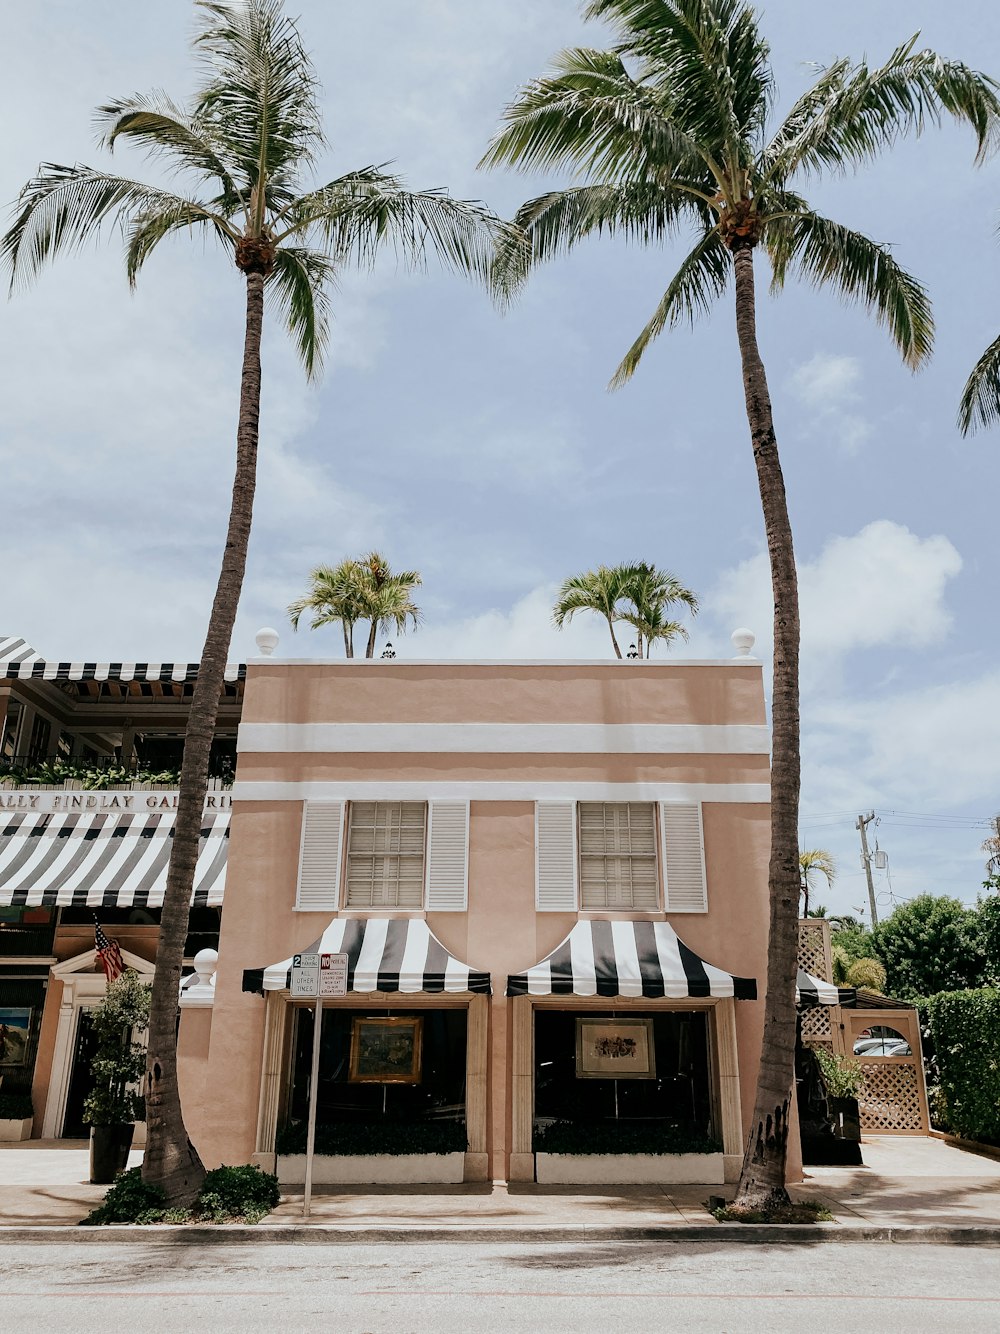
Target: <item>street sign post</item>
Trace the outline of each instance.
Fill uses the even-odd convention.
[[[320,963],[320,955],[316,953],[301,953],[293,955],[291,973],[290,995],[293,999],[314,998],[318,995]]]
[[[292,976],[293,986],[292,995],[316,997],[308,1113],[305,1179],[304,1186],[303,1217],[310,1217],[313,1169],[323,1002],[325,998],[344,998],[348,991],[348,954],[323,953],[293,956]],[[312,990],[298,992],[294,990],[297,960],[301,976],[300,987],[312,986]]]

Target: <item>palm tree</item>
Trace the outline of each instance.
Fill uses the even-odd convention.
[[[743,0],[587,0],[585,16],[611,22],[617,41],[611,50],[576,49],[560,54],[552,72],[527,84],[507,110],[483,163],[533,169],[572,168],[584,181],[526,202],[516,217],[532,245],[528,255],[500,246],[498,285],[512,295],[534,263],[568,251],[597,232],[647,244],[665,241],[687,223],[694,231],[694,243],[614,375],[612,386],[624,385],[659,332],[705,314],[733,283],[746,410],[765,523],[774,601],[773,729],[769,939],[763,1051],[753,1117],[737,1197],[741,1205],[765,1208],[785,1200],[784,1174],[795,1043],[795,987],[799,885],[797,822],[800,773],[798,676],[799,622],[795,561],[767,380],[757,341],[754,252],[763,246],[778,291],[793,270],[814,286],[830,285],[847,300],[863,303],[887,329],[907,364],[916,369],[931,351],[932,319],[924,289],[898,265],[888,248],[812,209],[797,183],[828,168],[838,173],[872,160],[908,132],[918,133],[946,112],[974,127],[981,159],[995,134],[1000,106],[994,81],[906,41],[878,68],[841,59],[823,71],[774,129],[769,126],[777,90],[755,11]]]
[[[627,581],[625,597],[632,607],[622,612],[621,619],[633,626],[637,632],[637,651],[639,660],[650,653],[654,642],[669,644],[677,639],[688,639],[688,631],[681,623],[666,616],[666,610],[679,603],[688,608],[692,615],[697,614],[699,605],[696,595],[682,585],[674,574],[645,563],[639,563],[632,567]]]
[[[297,630],[302,614],[312,611],[311,628],[316,629],[329,624],[342,624],[346,657],[354,658],[353,626],[360,621],[370,621],[365,657],[373,659],[377,633],[392,628],[404,634],[410,622],[416,628],[422,616],[421,610],[412,602],[411,591],[423,581],[418,571],[393,572],[386,558],[376,551],[359,560],[346,559],[334,567],[319,566],[310,573],[310,591],[289,606],[288,612],[293,628]]]
[[[634,567],[622,565],[611,567],[600,565],[596,569],[568,578],[560,587],[553,610],[553,624],[560,629],[571,620],[578,611],[592,611],[604,617],[607,622],[615,655],[620,660],[623,656],[615,634],[614,622],[622,619],[620,604],[627,595],[626,588],[630,572],[634,572]]]
[[[959,408],[959,427],[964,436],[981,427],[988,428],[1000,420],[1000,335],[985,350],[974,367],[964,387]]]
[[[824,876],[828,887],[832,886],[836,873],[835,859],[831,853],[822,849],[813,849],[799,851],[799,865],[801,881],[802,907],[802,917],[825,915],[825,909],[821,912],[817,910],[810,914],[809,901],[812,880],[817,876]]]
[[[326,339],[331,279],[346,262],[369,264],[386,243],[408,262],[422,264],[429,253],[454,270],[486,277],[499,226],[488,211],[437,192],[409,193],[396,177],[370,165],[314,187],[305,178],[324,142],[318,106],[318,82],[295,25],[284,13],[281,0],[196,0],[200,23],[193,42],[203,71],[200,89],[185,108],[160,93],[114,100],[97,111],[101,145],[109,150],[124,139],[189,181],[190,192],[178,193],[87,166],[43,164],[21,192],[18,212],[0,247],[15,284],[32,278],[60,252],[76,250],[110,223],[124,234],[126,267],[130,285],[161,240],[178,232],[201,233],[219,242],[246,280],[246,315],[233,498],[221,570],[189,713],[174,834],[153,985],[146,1088],[148,1138],[143,1177],[162,1186],[171,1205],[191,1202],[205,1171],[185,1131],[176,1081],[177,997],[207,779],[209,751],[244,571],[254,495],[261,375],[260,350],[265,298],[292,335],[308,375],[318,372]]]

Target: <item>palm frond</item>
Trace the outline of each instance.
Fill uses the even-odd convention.
[[[292,197],[296,170],[312,161],[324,141],[317,101],[318,83],[294,21],[284,14],[282,0],[195,0],[202,16],[194,45],[205,61],[207,79],[197,99],[197,117],[212,126],[239,165],[250,189],[255,190],[254,226],[258,234],[263,221],[265,204],[280,205]]]
[[[512,228],[479,202],[454,199],[443,190],[407,191],[398,178],[371,167],[337,179],[299,199],[283,213],[285,228],[278,238],[318,230],[333,257],[369,268],[385,248],[392,250],[398,259],[410,266],[422,267],[431,256],[449,270],[490,281],[495,244],[502,239],[516,240]]]
[[[988,347],[977,362],[963,390],[959,411],[959,425],[963,435],[980,428],[988,428],[1000,421],[1000,335]]]
[[[576,49],[561,54],[552,73],[527,84],[503,114],[504,125],[494,137],[479,166],[514,165],[531,171],[567,167],[611,180],[659,177],[663,172],[697,181],[708,199],[716,190],[697,142],[678,125],[666,117],[652,90],[632,80],[617,52]]]
[[[173,204],[165,204],[134,216],[127,227],[126,250],[126,269],[129,286],[134,290],[140,270],[159,242],[172,233],[184,229],[191,231],[198,227],[211,227],[220,241],[232,253],[235,248],[235,240],[232,230],[224,225],[218,216],[207,212],[200,206],[192,207],[189,201],[179,200]]]
[[[121,136],[145,150],[151,156],[167,159],[172,166],[193,171],[200,180],[216,180],[222,183],[224,196],[232,209],[245,201],[225,161],[226,146],[216,140],[213,125],[202,123],[174,103],[163,93],[150,96],[136,94],[128,98],[115,100],[98,108],[94,120],[101,129],[100,142],[111,151]]]
[[[769,174],[778,181],[787,180],[794,171],[845,170],[868,162],[908,133],[920,134],[928,124],[939,124],[945,115],[973,127],[977,142],[977,160],[981,160],[1000,138],[1000,83],[960,62],[946,60],[929,50],[915,50],[916,36],[896,48],[884,65],[871,70],[865,62],[849,70],[843,60],[824,73],[816,85],[817,96],[800,98],[768,148]]]
[[[675,233],[686,216],[704,220],[705,212],[698,199],[686,192],[684,182],[648,183],[596,184],[550,193],[522,206],[515,216],[514,223],[531,236],[533,259],[543,260],[568,251],[581,241],[595,234],[613,236],[646,245],[661,244]]]
[[[623,358],[610,383],[609,389],[621,388],[632,377],[649,345],[667,326],[674,327],[686,322],[693,324],[698,317],[708,313],[714,301],[725,293],[732,269],[732,258],[716,230],[712,229],[703,236],[685,258],[665,292],[651,318]]]
[[[329,335],[330,291],[336,282],[337,266],[333,259],[321,252],[303,247],[282,246],[277,250],[273,270],[266,284],[266,295],[277,308],[293,339],[309,379],[314,378],[321,366]]]
[[[196,201],[82,165],[64,166],[43,162],[38,173],[20,192],[17,217],[0,242],[0,260],[10,271],[12,289],[18,281],[30,281],[55,254],[82,246],[86,241],[97,236],[106,223],[116,224],[124,230],[136,220],[161,215],[184,215],[191,224],[201,218],[219,231],[235,236],[225,219]]]
[[[653,86],[668,101],[671,117],[717,158],[730,166],[747,165],[751,143],[759,138],[773,95],[773,79],[769,62],[769,48],[758,30],[756,14],[743,0],[591,0],[585,11],[587,17],[610,20],[619,39],[620,49],[638,61],[640,80]]]
[[[933,338],[933,316],[925,288],[896,262],[888,248],[855,231],[808,210],[798,215],[770,221],[765,227],[763,240],[773,267],[772,287],[780,290],[790,267],[815,286],[833,285],[845,300],[860,302],[887,328],[907,365],[915,369],[930,356]]]

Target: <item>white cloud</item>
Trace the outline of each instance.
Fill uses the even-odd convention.
[[[943,640],[951,625],[951,615],[945,603],[946,586],[962,569],[962,559],[952,543],[942,535],[921,538],[902,525],[885,519],[873,522],[851,537],[838,536],[830,540],[816,559],[798,566],[802,635],[802,668],[806,681],[826,677],[849,652],[884,645],[907,648],[928,647]],[[716,620],[747,625],[758,635],[758,652],[770,653],[773,611],[768,560],[764,551],[725,573],[706,603]]]
[[[798,366],[789,379],[788,387],[793,395],[815,414],[822,429],[834,439],[844,453],[853,454],[874,434],[871,424],[852,408],[860,402],[861,363],[856,357],[820,352]]]

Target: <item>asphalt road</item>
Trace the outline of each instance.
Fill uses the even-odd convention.
[[[4,1334],[116,1334],[121,1331],[155,1334],[266,1330],[281,1334],[334,1331],[338,1334],[554,1334],[558,1332],[732,1334],[859,1330],[884,1334],[959,1331],[968,1334],[1000,1330],[1000,1249],[912,1245],[825,1244],[770,1247],[668,1243],[369,1245],[164,1244],[152,1241],[133,1245],[10,1245],[0,1268],[0,1328]]]

